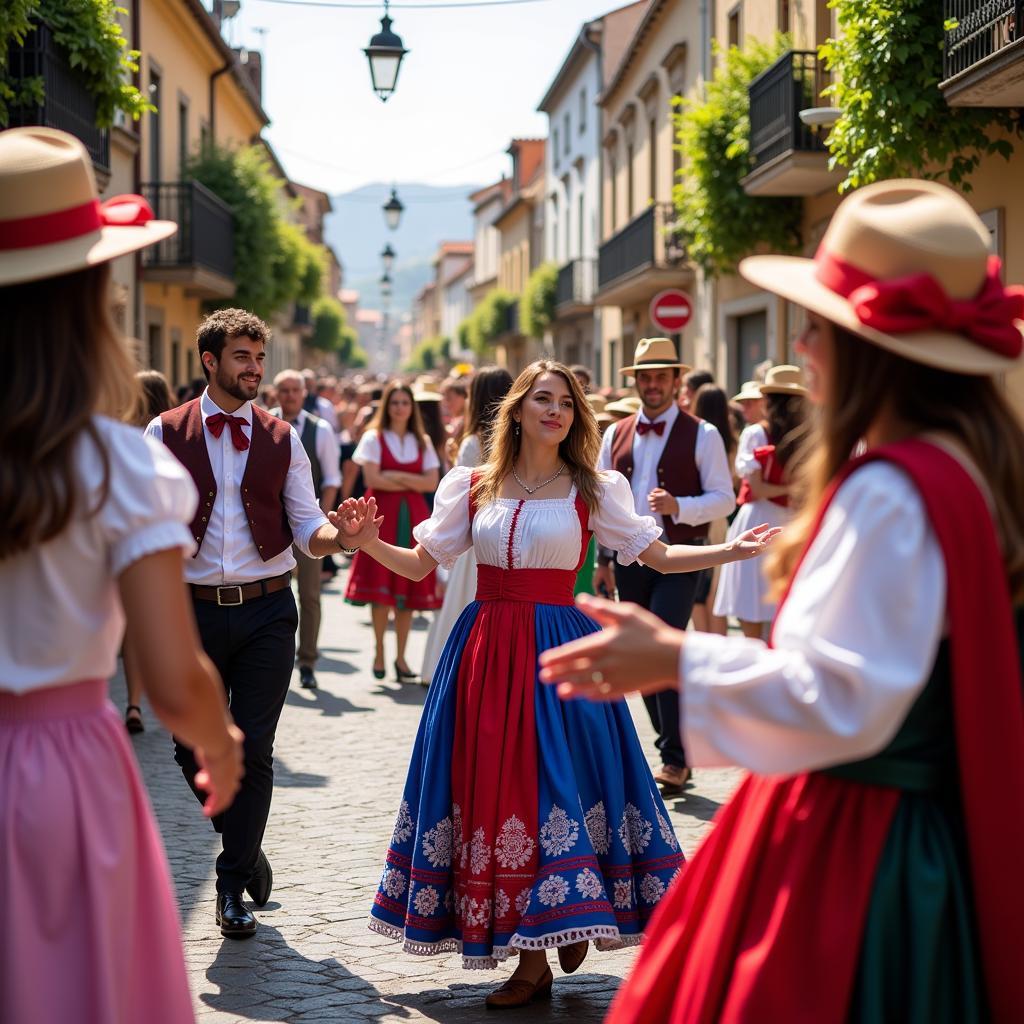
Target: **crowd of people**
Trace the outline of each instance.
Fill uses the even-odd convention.
[[[0,307],[10,371],[0,379],[0,811],[0,1021],[192,1022],[172,879],[127,734],[141,729],[140,695],[174,736],[174,759],[219,838],[215,924],[227,939],[251,937],[275,882],[263,844],[270,814],[276,727],[292,679],[314,689],[322,582],[341,566],[346,600],[371,607],[377,678],[386,676],[388,622],[394,618],[396,682],[430,684],[369,924],[414,955],[458,953],[467,969],[517,965],[486,1003],[500,1010],[551,997],[550,950],[568,975],[594,950],[644,945],[609,1015],[614,1024],[711,1021],[1012,1022],[1024,1019],[1021,949],[1024,776],[1024,513],[1024,432],[997,379],[1024,363],[1024,289],[1004,286],[986,228],[962,198],[936,182],[888,181],[861,189],[841,204],[814,259],[760,255],[740,266],[749,281],[807,310],[798,348],[805,366],[769,366],[730,399],[708,372],[684,366],[671,339],[640,339],[618,389],[594,389],[588,370],[542,359],[514,378],[497,367],[446,378],[336,380],[290,369],[264,384],[269,328],[249,311],[225,308],[206,316],[196,335],[203,385],[173,398],[160,375],[137,373],[111,318],[109,262],[173,235],[141,197],[122,197],[115,215],[99,204],[88,154],[75,138],[46,127],[0,132]],[[682,792],[693,766],[730,764],[750,771],[698,851],[682,851],[663,798]],[[658,768],[652,773],[623,696],[640,692],[657,735]],[[413,614],[436,613],[424,667],[410,667],[405,646]],[[124,723],[105,697],[121,649],[130,691]]]

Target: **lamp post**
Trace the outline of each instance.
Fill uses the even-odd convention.
[[[389,275],[393,267],[396,255],[391,245],[387,244],[381,253],[382,264],[385,274]]]
[[[369,45],[364,51],[369,63],[373,89],[382,101],[386,102],[395,88],[402,60],[408,51],[404,48],[401,38],[391,30],[392,22],[388,13],[389,1],[385,0],[384,7],[384,14],[381,20],[381,31],[372,37]]]
[[[396,189],[392,187],[390,199],[383,206],[383,210],[388,228],[395,231],[399,226],[404,206],[398,198]]]
[[[379,283],[380,293],[383,299],[388,300],[392,294],[392,279],[386,272],[381,278]]]

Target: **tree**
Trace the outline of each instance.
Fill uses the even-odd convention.
[[[520,301],[520,320],[523,333],[531,337],[540,338],[553,322],[555,315],[557,284],[559,267],[555,263],[547,262],[538,266],[530,275]]]

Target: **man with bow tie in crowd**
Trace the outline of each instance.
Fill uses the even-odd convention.
[[[661,516],[665,543],[704,544],[711,521],[730,515],[736,504],[724,443],[716,428],[680,408],[679,397],[683,374],[691,369],[679,361],[672,340],[664,338],[640,339],[633,364],[620,372],[634,376],[642,410],[613,424],[604,434],[598,469],[620,471],[630,482],[637,514]],[[628,566],[615,565],[613,582],[610,552],[600,552],[594,578],[595,587],[610,594],[617,589],[619,598],[645,607],[674,628],[686,629],[702,573],[662,574],[638,562]],[[654,774],[666,797],[680,794],[689,777],[679,718],[679,694],[676,688],[643,697],[655,731],[662,765]]]
[[[228,693],[232,716],[245,736],[245,777],[231,808],[212,821],[223,840],[218,860],[216,922],[226,937],[243,938],[254,934],[258,921],[242,899],[246,891],[258,907],[268,903],[274,876],[262,847],[273,787],[273,744],[294,664],[297,611],[290,583],[296,564],[291,545],[314,559],[339,550],[338,535],[315,498],[309,459],[293,426],[254,405],[263,376],[269,329],[258,317],[241,309],[225,309],[208,316],[198,329],[197,346],[208,386],[201,396],[152,420],[145,433],[162,440],[193,477],[200,499],[191,528],[197,550],[184,567],[203,647],[219,671]],[[175,758],[200,801],[206,796],[193,785],[199,767],[192,750],[176,742]]]

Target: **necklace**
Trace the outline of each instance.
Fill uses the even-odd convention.
[[[531,495],[554,481],[561,475],[565,468],[565,464],[561,463],[559,469],[553,476],[532,488],[527,486],[517,474],[514,463],[512,467],[512,474],[515,480],[524,491],[529,495]]]

